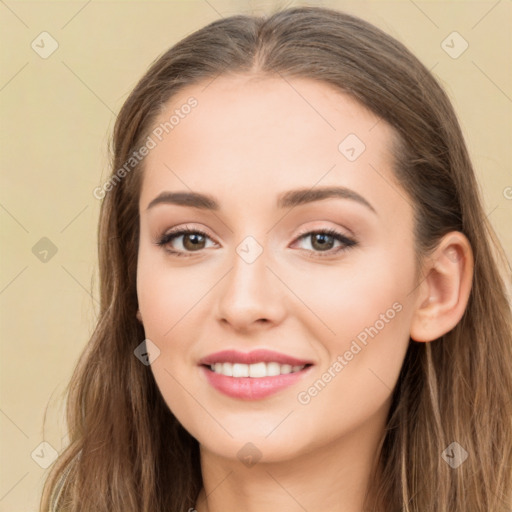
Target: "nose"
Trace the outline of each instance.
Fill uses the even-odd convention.
[[[228,324],[237,331],[244,331],[261,328],[262,326],[267,328],[282,322],[286,311],[286,288],[275,275],[275,271],[267,266],[271,261],[268,257],[267,249],[263,249],[262,253],[253,261],[247,260],[234,251],[232,261],[232,267],[224,279],[218,290],[217,311],[217,318],[221,323]]]

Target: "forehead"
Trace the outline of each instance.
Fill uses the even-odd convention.
[[[247,75],[229,75],[218,77],[212,80],[186,87],[173,96],[167,103],[160,115],[155,121],[154,126],[163,125],[171,119],[173,113],[180,114],[180,110],[189,112],[173,119],[175,124],[165,138],[170,140],[190,135],[188,128],[191,124],[199,142],[205,144],[207,140],[201,140],[201,135],[208,135],[208,140],[214,137],[216,144],[223,140],[228,146],[234,135],[239,143],[242,139],[250,144],[251,137],[256,141],[273,141],[272,148],[277,146],[283,151],[296,148],[305,136],[314,138],[317,148],[321,138],[326,143],[320,147],[332,149],[332,145],[349,133],[357,134],[362,141],[385,147],[393,131],[385,122],[348,94],[327,83],[305,78],[266,77]],[[198,103],[191,110],[185,105],[192,96]],[[276,141],[273,137],[277,131],[283,131],[281,138]]]
[[[238,194],[246,192],[251,196],[298,187],[312,187],[321,181],[322,186],[341,184],[361,189],[368,188],[369,180],[383,180],[374,173],[388,174],[387,178],[392,180],[391,170],[392,164],[391,149],[394,133],[391,127],[348,95],[323,82],[301,78],[274,78],[240,75],[220,77],[184,88],[171,98],[153,125],[152,137],[156,144],[145,159],[141,205],[146,204],[163,189],[190,189],[209,192],[213,189],[220,194],[236,190]],[[195,103],[194,108],[184,107]],[[239,186],[242,181],[246,188]]]

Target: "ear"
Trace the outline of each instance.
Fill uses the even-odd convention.
[[[142,317],[139,309],[138,309],[136,314],[136,318],[140,321],[141,324],[142,322]]]
[[[410,337],[415,341],[422,342],[430,342],[442,336],[455,327],[462,317],[466,308],[472,286],[474,263],[473,252],[467,237],[458,231],[453,231],[444,236],[433,253],[426,258],[422,274],[424,279],[420,284],[411,325]]]

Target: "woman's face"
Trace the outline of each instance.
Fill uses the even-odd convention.
[[[408,344],[416,291],[412,207],[406,195],[393,178],[390,149],[393,133],[388,125],[347,96],[322,83],[304,79],[252,79],[245,76],[229,76],[186,88],[173,98],[159,118],[148,140],[140,202],[140,236],[137,279],[138,301],[151,357],[156,357],[150,366],[163,397],[175,416],[206,450],[221,457],[283,461],[359,434],[381,431]]]

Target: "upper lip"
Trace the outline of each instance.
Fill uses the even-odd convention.
[[[281,353],[264,349],[258,349],[248,352],[242,352],[234,350],[224,350],[210,354],[202,358],[198,363],[202,365],[212,365],[219,362],[224,363],[224,362],[250,364],[261,362],[276,362],[280,364],[288,364],[294,366],[301,366],[313,363],[311,361],[300,359]]]

